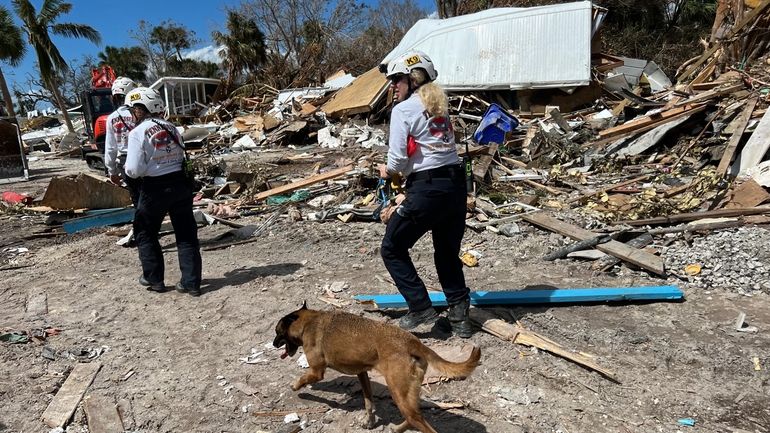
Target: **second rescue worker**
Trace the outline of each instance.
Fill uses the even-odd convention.
[[[176,285],[176,290],[195,296],[200,296],[202,266],[197,233],[197,227],[192,208],[193,201],[192,188],[183,170],[185,156],[182,138],[174,125],[160,117],[165,110],[165,103],[156,91],[145,87],[139,87],[128,93],[125,102],[129,106],[136,124],[135,128],[129,133],[127,158],[125,168],[127,175],[141,181],[139,202],[134,219],[134,229],[142,270],[139,282],[150,290],[158,292],[165,292],[164,275],[164,260],[158,237],[161,224],[167,212],[172,222],[177,245],[181,279]]]

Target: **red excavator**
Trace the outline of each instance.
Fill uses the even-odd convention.
[[[106,119],[115,109],[112,100],[111,87],[116,78],[115,73],[111,67],[106,65],[91,70],[91,88],[82,93],[81,98],[86,132],[89,138],[81,148],[83,158],[90,168],[102,171],[106,171],[104,160],[106,125]]]

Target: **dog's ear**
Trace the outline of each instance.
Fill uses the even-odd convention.
[[[306,310],[308,309],[307,307],[307,303],[305,299],[303,302],[303,304],[301,310]]]

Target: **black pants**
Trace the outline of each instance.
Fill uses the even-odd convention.
[[[197,233],[197,227],[192,208],[192,191],[181,171],[157,177],[146,177],[142,179],[138,206],[135,215],[133,227],[144,278],[153,285],[164,282],[164,263],[162,251],[158,238],[159,230],[166,213],[170,216],[176,240],[182,285],[187,289],[200,287],[201,282],[202,264]]]
[[[381,253],[384,263],[400,292],[406,300],[410,311],[420,311],[432,306],[426,288],[419,276],[409,255],[409,250],[426,232],[431,231],[434,249],[434,261],[439,280],[449,305],[457,304],[469,296],[470,291],[466,286],[459,253],[465,227],[466,193],[465,181],[462,170],[459,168],[451,170],[452,175],[440,175],[424,177],[407,181],[407,198],[388,223],[381,248]]]

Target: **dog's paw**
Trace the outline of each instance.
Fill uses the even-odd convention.
[[[306,384],[299,379],[297,379],[291,384],[291,388],[293,391],[297,391],[304,387],[305,385]]]
[[[375,417],[373,413],[364,413],[360,418],[360,420],[359,425],[363,428],[369,430],[374,428],[375,421]]]

